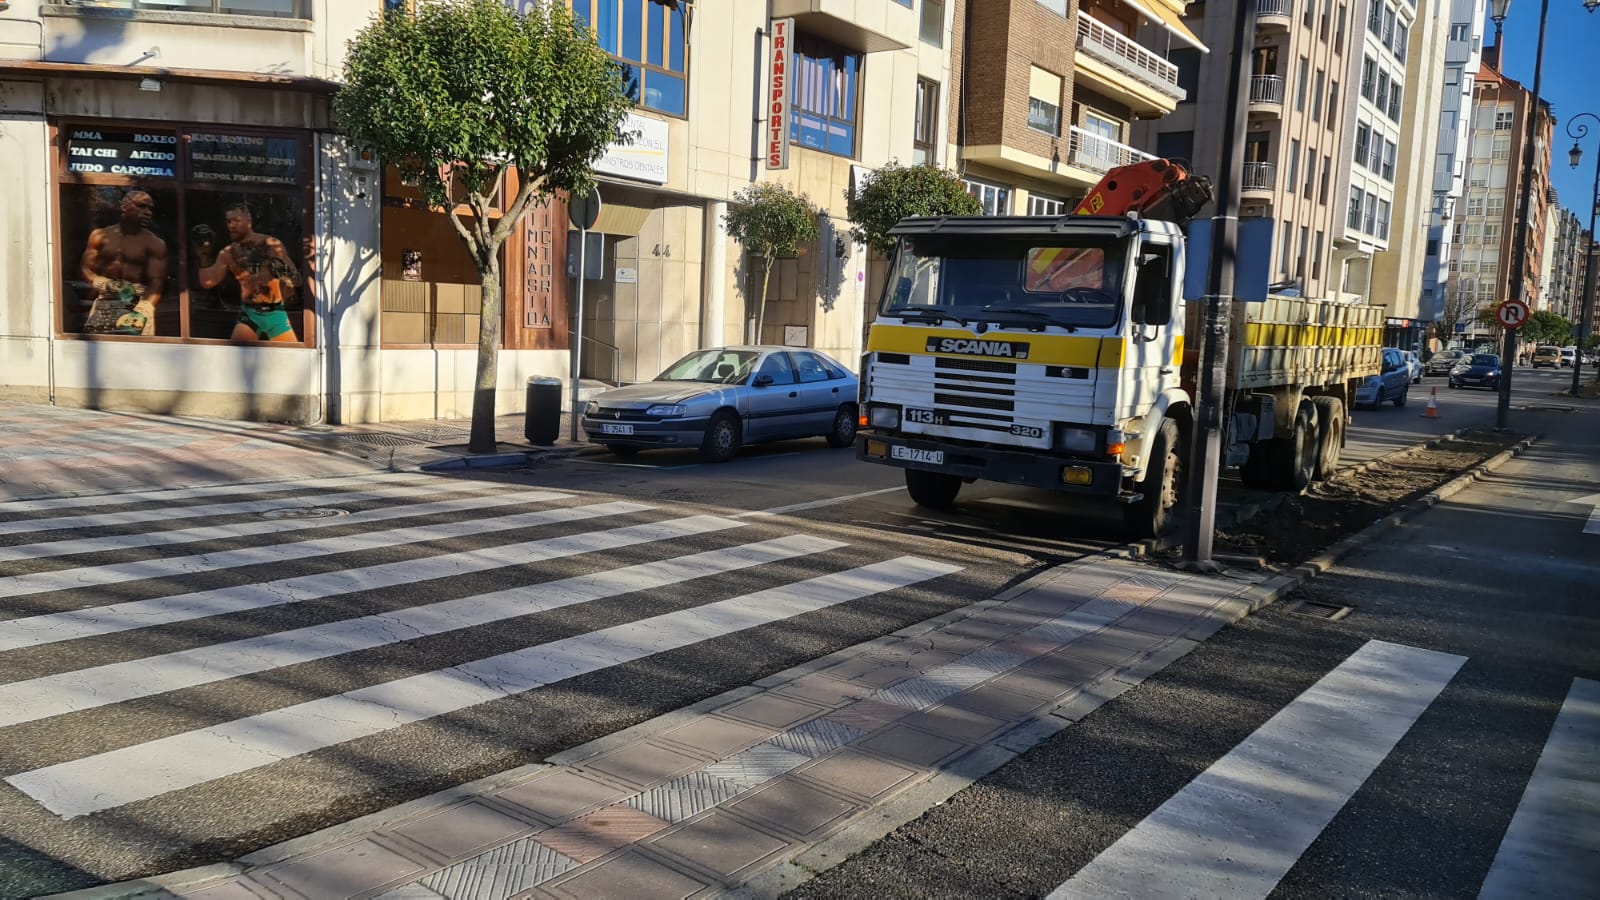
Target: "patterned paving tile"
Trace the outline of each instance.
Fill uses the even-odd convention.
[[[878,692],[871,698],[881,702],[898,706],[911,710],[922,710],[964,690],[963,685],[946,683],[936,680],[929,676],[921,676]],[[990,677],[989,673],[983,673],[982,681]]]
[[[700,770],[677,778],[628,799],[627,805],[670,823],[676,824],[737,795],[747,788],[738,781],[717,777]]]
[[[857,702],[825,717],[826,719],[865,731],[870,731],[903,718],[907,711],[905,707],[868,698]]]
[[[1125,581],[1103,591],[1100,596],[1104,598],[1139,603],[1152,599],[1160,593],[1161,588],[1141,585]]]
[[[787,772],[809,761],[810,757],[776,746],[770,742],[765,742],[717,763],[711,764],[703,770],[705,774],[730,781],[745,789],[761,784]]]
[[[818,719],[798,726],[773,738],[770,743],[781,748],[810,757],[818,757],[842,746],[863,735],[865,731],[828,719]]]
[[[538,834],[537,841],[549,848],[581,863],[587,863],[617,848],[640,840],[669,826],[669,822],[623,804],[604,808],[560,827]]]
[[[403,885],[381,895],[379,900],[429,900],[436,897],[452,900],[500,900],[549,880],[578,866],[578,862],[531,839],[521,839],[433,873],[409,885]]]
[[[960,660],[960,664],[968,666],[995,674],[1016,667],[1026,661],[1026,657],[1017,653],[991,647],[968,655]]]

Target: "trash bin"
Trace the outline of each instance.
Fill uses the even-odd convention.
[[[563,408],[563,395],[562,382],[556,378],[536,376],[528,379],[526,389],[525,425],[524,434],[528,442],[535,445],[550,446],[556,441],[560,433]]]

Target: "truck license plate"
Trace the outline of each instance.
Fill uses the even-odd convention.
[[[634,432],[634,427],[630,424],[601,423],[600,428],[602,434],[623,435],[632,435]]]
[[[937,465],[942,465],[944,461],[944,451],[925,450],[901,446],[892,446],[891,451],[892,458],[899,460]]]

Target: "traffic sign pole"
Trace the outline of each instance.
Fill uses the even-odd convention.
[[[571,224],[579,230],[579,245],[577,257],[577,282],[574,338],[571,342],[570,397],[570,419],[569,438],[574,444],[578,441],[581,413],[579,397],[583,333],[584,299],[586,276],[586,259],[587,231],[597,223],[601,208],[601,199],[597,188],[592,188],[585,196],[570,198],[568,207]]]

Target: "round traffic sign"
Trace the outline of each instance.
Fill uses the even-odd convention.
[[[1510,299],[1503,302],[1497,309],[1496,314],[1498,322],[1507,329],[1518,329],[1526,322],[1529,316],[1529,309],[1525,302],[1515,299]]]
[[[597,222],[601,211],[601,200],[597,187],[590,189],[586,195],[570,197],[568,205],[569,218],[573,227],[585,231],[592,229]]]

